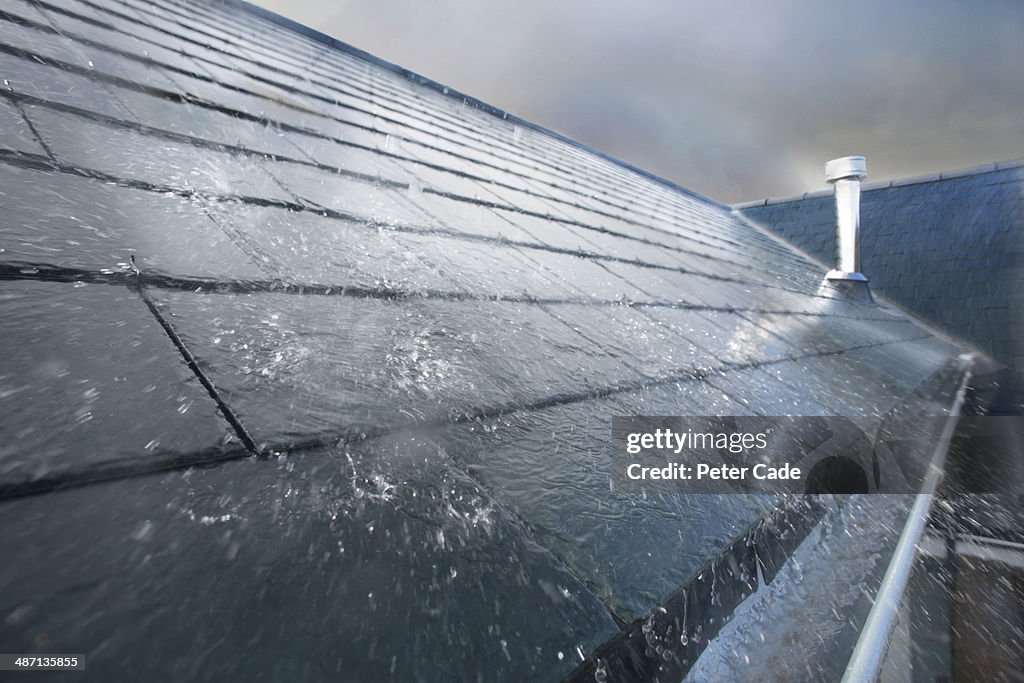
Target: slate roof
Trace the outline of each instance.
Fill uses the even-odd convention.
[[[1024,354],[1020,292],[1024,289],[1024,161],[1013,161],[960,171],[866,185],[862,195],[861,252],[863,272],[870,278],[872,290],[939,327],[971,343],[1013,369],[1014,375],[998,409],[1019,414],[1024,403]],[[772,231],[827,264],[835,261],[834,201],[830,192],[815,192],[800,196],[745,203],[737,206],[743,216]]]
[[[99,681],[120,674],[192,680],[326,678],[420,680],[560,678],[605,641],[633,637],[658,604],[689,604],[690,627],[730,608],[764,578],[769,579],[812,518],[768,496],[624,496],[609,489],[607,443],[611,416],[635,414],[880,415],[916,395],[941,413],[960,382],[956,349],[892,310],[816,296],[821,267],[717,204],[348,47],[244,5],[163,0],[5,0],[0,12],[0,286],[5,353],[0,358],[0,556],[17,559],[0,564],[0,641],[9,652],[88,652],[88,672]],[[666,662],[692,662],[703,641],[669,648]]]

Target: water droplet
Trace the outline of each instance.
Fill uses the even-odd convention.
[[[150,520],[144,520],[131,534],[130,536],[133,540],[141,542],[147,541],[151,538],[153,529],[154,526]]]

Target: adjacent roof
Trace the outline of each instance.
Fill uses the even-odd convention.
[[[611,416],[634,414],[880,415],[915,395],[941,412],[960,383],[956,349],[892,310],[817,296],[821,267],[723,207],[333,42],[238,4],[126,0],[9,0],[0,13],[0,291],[5,352],[0,358],[0,556],[17,559],[0,564],[0,639],[11,652],[83,652],[97,681],[126,672],[149,678],[488,680],[558,679],[604,642],[641,633],[638,624],[659,604],[684,605],[683,622],[712,634],[726,612],[778,567],[814,518],[769,496],[627,496],[610,491],[608,443]],[[636,657],[647,666],[688,666],[707,641],[675,639],[672,645]]]
[[[862,197],[861,245],[862,271],[870,278],[872,290],[928,321],[974,344],[1015,371],[999,409],[1019,413],[1024,405],[1024,352],[1019,294],[1024,288],[1024,160],[987,165],[979,168],[866,185]],[[764,200],[737,205],[743,216],[772,231],[822,261],[832,263],[835,251],[834,202],[830,192],[816,192],[794,197]]]

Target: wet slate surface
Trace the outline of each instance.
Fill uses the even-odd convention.
[[[773,508],[773,496],[655,495],[640,497],[614,492],[608,434],[611,417],[625,413],[624,405],[613,398],[558,406],[450,427],[438,436],[441,448],[486,485],[498,501],[519,513],[537,537],[580,576],[626,623],[640,616],[671,591],[688,580],[708,560],[748,529],[750,522]],[[679,391],[674,406],[680,414],[703,408]]]
[[[198,355],[213,380],[259,438],[271,445],[316,436],[355,436],[408,425],[531,405],[558,395],[585,398],[588,388],[642,380],[621,358],[588,341],[538,307],[506,302],[475,302],[470,304],[440,300],[392,301],[343,296],[307,296],[273,293],[240,296],[213,294],[206,296],[159,292],[154,295],[190,348]]]
[[[0,263],[41,265],[92,272],[125,272],[131,256],[136,256],[138,266],[148,273],[187,277],[240,280],[258,279],[266,276],[253,260],[207,215],[201,202],[183,197],[158,195],[142,190],[120,187],[89,178],[45,171],[4,166],[0,168],[0,233],[5,241]]]
[[[4,327],[5,352],[0,359],[0,432],[6,435],[0,450],[0,484],[5,487],[76,474],[83,475],[130,462],[142,470],[202,452],[215,453],[231,437],[226,425],[216,413],[216,405],[184,362],[137,294],[120,287],[64,283],[0,282],[5,319],[20,323]]]
[[[26,652],[84,651],[96,681],[124,671],[150,678],[248,679],[461,680],[558,680],[619,629],[674,594],[711,604],[707,572],[770,514],[774,499],[727,496],[625,497],[609,488],[610,417],[617,414],[884,414],[932,376],[924,397],[947,401],[959,378],[943,370],[960,351],[887,310],[817,297],[820,269],[720,206],[354,52],[319,41],[234,5],[134,0],[11,0],[0,20],[0,69],[15,76],[0,98],[0,282],[5,344],[15,350],[3,360],[4,470],[12,482],[47,473],[56,492],[0,501],[0,552],[20,559],[0,566],[0,635]],[[219,466],[95,483],[94,479],[213,459]],[[76,421],[86,398],[92,419]]]
[[[202,192],[217,195],[255,197],[286,202],[294,199],[266,171],[266,162],[260,155],[249,155],[217,147],[210,148],[164,136],[147,135],[129,126],[117,126],[30,103],[26,108],[43,141],[61,163],[118,177],[129,167],[131,179],[163,189]],[[67,130],[75,130],[75,136],[67,136]]]
[[[33,137],[29,126],[13,103],[4,100],[0,100],[0,145],[0,149],[37,154],[43,153],[43,149]]]
[[[52,79],[53,66],[40,63],[34,59],[27,59],[21,54],[0,53],[0,75],[7,83],[8,92],[79,108],[112,117],[124,119],[130,117],[130,110],[106,87],[85,75],[65,70],[60,79]],[[0,45],[11,49],[28,51],[42,59],[52,59],[69,66],[65,56],[48,54],[27,40],[23,46],[11,45],[4,40]]]
[[[493,680],[496,670],[504,680],[556,679],[578,662],[577,647],[588,650],[618,630],[602,604],[445,457],[410,458],[410,445],[392,441],[357,450],[314,452],[284,462],[236,462],[213,469],[109,483],[69,492],[1,503],[0,517],[20,521],[3,527],[0,552],[19,561],[1,565],[0,640],[13,649],[88,653],[89,679],[288,680]],[[46,566],[47,571],[25,572],[22,568]]]

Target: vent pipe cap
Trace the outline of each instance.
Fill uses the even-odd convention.
[[[853,179],[862,180],[867,177],[866,157],[862,156],[849,156],[831,160],[826,163],[825,168],[826,182],[833,183],[843,179]]]

